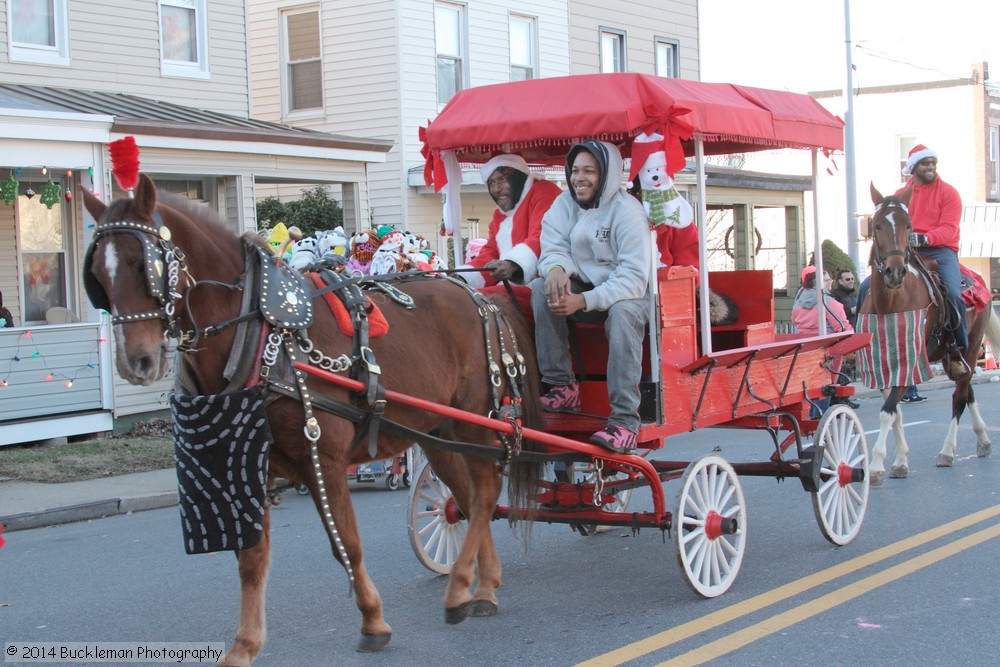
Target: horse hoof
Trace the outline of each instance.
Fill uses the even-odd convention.
[[[936,465],[938,467],[953,467],[953,456],[939,454],[937,458]]]
[[[391,633],[375,633],[369,634],[363,633],[357,647],[357,652],[371,653],[380,651],[388,645],[391,639]]]
[[[445,609],[445,622],[448,624],[459,624],[467,618],[472,610],[473,602],[471,600],[456,607],[448,608]]]
[[[884,471],[870,472],[870,486],[881,486],[884,482]]]
[[[992,449],[991,443],[987,442],[988,443],[977,444],[977,457],[983,458],[990,457]]]
[[[490,600],[484,599],[472,600],[469,616],[474,617],[487,617],[496,615],[499,609],[498,604]]]
[[[908,466],[894,466],[890,469],[889,476],[891,478],[897,479],[908,478]]]

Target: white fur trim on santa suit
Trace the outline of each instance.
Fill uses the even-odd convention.
[[[480,171],[483,184],[487,184],[489,178],[497,168],[506,166],[526,174],[530,175],[530,170],[525,160],[521,156],[513,154],[502,154],[493,157],[488,162],[481,166]]]
[[[918,163],[924,159],[929,158],[933,158],[938,159],[938,153],[922,145],[917,145],[909,152],[906,164],[902,171],[904,175],[909,176]]]

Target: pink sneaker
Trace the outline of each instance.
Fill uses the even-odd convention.
[[[615,452],[624,453],[628,452],[636,448],[636,433],[617,425],[609,425],[608,427],[593,434],[590,439],[590,442]]]
[[[579,392],[579,384],[573,383],[574,384],[553,387],[548,393],[540,398],[540,402],[543,410],[551,412],[578,412],[581,406]]]

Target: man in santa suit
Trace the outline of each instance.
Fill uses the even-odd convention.
[[[561,191],[558,185],[532,175],[525,160],[515,154],[502,154],[494,157],[481,167],[480,172],[491,197],[497,205],[489,226],[487,241],[477,256],[465,266],[485,270],[460,274],[470,285],[493,297],[507,296],[506,288],[499,282],[506,281],[516,284],[511,286],[522,312],[532,322],[531,291],[527,285],[536,277],[542,218]]]

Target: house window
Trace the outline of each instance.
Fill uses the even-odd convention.
[[[11,61],[68,66],[70,62],[67,11],[67,0],[8,0],[7,13],[9,56]]]
[[[674,78],[678,77],[678,41],[669,39],[656,37],[655,42],[655,71],[658,76]]]
[[[901,173],[904,167],[905,168],[908,158],[910,150],[917,145],[916,137],[911,135],[902,135],[898,137],[900,172],[902,181],[904,182],[909,178]]]
[[[284,14],[284,56],[286,64],[284,68],[285,102],[285,109],[287,113],[323,108],[323,86],[319,11],[313,8],[306,10],[289,11]]]
[[[616,72],[625,72],[626,68],[625,33],[617,30],[602,28],[600,32],[600,46],[601,72],[605,73]]]
[[[535,62],[536,49],[535,44],[535,18],[511,15],[509,23],[510,41],[510,81],[519,81],[537,78]]]
[[[172,76],[192,78],[209,78],[207,35],[207,13],[206,0],[160,0],[161,73],[166,76]]]
[[[43,204],[39,195],[28,196],[23,194],[17,197],[16,219],[18,232],[24,295],[23,304],[23,322],[27,325],[46,321],[46,310],[53,307],[67,307],[68,280],[72,267],[67,266],[67,244],[70,237],[67,231],[62,198],[50,208]],[[60,190],[65,189],[66,184],[62,182]]]
[[[465,87],[464,64],[464,25],[463,6],[440,3],[435,6],[435,31],[438,104],[445,104],[460,90]]]
[[[1000,194],[1000,127],[996,126],[991,126],[989,130],[989,154],[991,181],[990,182],[990,195],[995,198]]]

